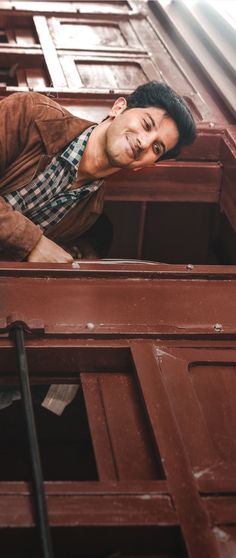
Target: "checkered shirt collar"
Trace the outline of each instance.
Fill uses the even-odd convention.
[[[71,165],[77,170],[79,165],[85,149],[89,138],[92,132],[96,125],[92,125],[84,131],[71,142],[61,154],[60,157],[66,161]]]

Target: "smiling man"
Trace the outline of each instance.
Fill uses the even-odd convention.
[[[107,129],[106,134],[105,152],[106,152],[109,165],[115,168],[130,168],[135,170],[145,167],[154,163],[167,152],[173,148],[177,143],[179,139],[179,134],[177,126],[174,120],[168,115],[164,109],[151,107],[143,108],[132,108],[127,110],[127,103],[125,99],[119,98],[115,103],[111,112],[115,117],[111,124]]]
[[[125,168],[136,170],[152,165],[161,158],[175,157],[183,145],[193,142],[196,134],[195,126],[191,113],[183,99],[165,84],[152,81],[139,87],[126,99],[121,97],[116,100],[106,119],[98,124],[75,117],[53,100],[37,93],[16,93],[4,99],[0,104],[0,249],[2,253],[2,259],[28,260],[34,262],[53,262],[64,263],[72,261],[72,257],[62,246],[75,245],[78,238],[90,228],[102,212],[104,193],[104,178]]]

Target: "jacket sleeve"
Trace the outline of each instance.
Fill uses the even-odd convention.
[[[16,260],[23,260],[32,250],[40,239],[43,233],[39,226],[33,223],[19,212],[13,209],[10,204],[6,203],[3,197],[0,197],[0,249],[5,254]]]
[[[11,162],[17,159],[24,149],[28,139],[29,129],[32,124],[33,109],[32,96],[26,93],[16,93],[4,99],[0,103],[0,184],[1,179]],[[40,228],[19,212],[15,210],[0,196],[0,251],[16,260],[22,260],[30,253],[37,243],[43,233]]]
[[[20,153],[23,151],[26,144],[29,131],[32,121],[32,97],[27,93],[15,93],[1,100],[0,105],[0,178],[12,161],[16,160]]]

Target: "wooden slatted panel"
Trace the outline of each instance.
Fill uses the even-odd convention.
[[[24,88],[39,90],[44,90],[50,86],[50,76],[42,54],[41,52],[30,47],[29,49],[25,51],[24,47],[11,49],[10,47],[4,51],[4,57],[2,57],[0,72],[0,77],[1,81],[6,83],[7,86],[16,86],[16,92],[19,85]]]
[[[34,22],[37,32],[42,48],[46,64],[50,75],[51,81],[51,85],[56,88],[59,87],[66,87],[67,83],[63,72],[60,64],[58,58],[51,36],[48,29],[47,23],[45,18],[41,16],[34,16]]]
[[[107,1],[95,0],[89,1],[85,0],[79,1],[74,0],[66,1],[52,1],[45,2],[45,1],[9,0],[2,0],[1,5],[2,9],[8,10],[12,9],[24,12],[40,13],[49,13],[47,12],[56,13],[70,13],[89,14],[93,13],[100,14],[107,14],[118,15],[122,14],[129,15],[127,14],[137,13],[141,3],[140,1],[136,3],[132,0],[115,0]]]
[[[71,48],[73,47],[79,49],[83,48],[94,49],[103,46],[113,47],[114,46],[123,47],[127,44],[117,24],[109,24],[100,22],[96,23],[90,22],[86,23],[61,21],[59,31],[58,29],[57,46],[61,46],[65,48],[69,46]]]
[[[26,83],[30,91],[31,90],[36,90],[39,88],[43,88],[48,86],[50,82],[48,77],[47,74],[44,69],[27,68],[25,71]]]
[[[155,69],[151,62],[147,59],[139,59],[135,61],[123,58],[119,60],[106,57],[106,60],[96,57],[83,59],[83,57],[64,55],[59,50],[58,54],[60,62],[67,79],[68,86],[79,89],[83,88],[92,91],[104,92],[109,91],[123,91],[129,93],[139,85],[146,82],[149,79],[153,79],[157,77]]]
[[[82,373],[81,377],[87,408],[89,422],[92,435],[98,468],[101,480],[117,478],[121,480],[155,479],[162,478],[162,470],[155,456],[147,427],[143,414],[141,403],[138,398],[132,376],[121,374],[100,374],[91,378],[91,374]],[[114,464],[112,469],[111,458]]]
[[[190,53],[191,49],[191,40],[187,46],[187,56],[186,52],[186,44],[173,34],[175,27],[175,18],[169,17],[169,12],[162,9],[161,2],[130,2],[57,2],[14,2],[8,2],[4,1],[2,11],[4,15],[13,6],[14,12],[19,18],[28,15],[40,15],[61,16],[54,27],[50,27],[55,45],[70,49],[74,46],[77,53],[80,48],[87,48],[82,44],[82,38],[76,42],[76,33],[71,25],[78,27],[81,21],[81,29],[87,29],[86,34],[89,50],[95,51],[99,48],[107,49],[107,53],[109,58],[109,49],[124,49],[130,49],[130,55],[137,48],[145,50],[149,55],[155,68],[153,79],[163,79],[186,98],[197,120],[201,121],[226,122],[233,122],[226,106],[221,106],[214,90],[210,91],[210,86],[204,82],[203,76],[197,72],[193,72]],[[80,88],[80,82],[74,77],[67,87]],[[66,23],[65,17],[75,15],[77,23]],[[176,10],[177,14],[183,11],[186,16],[184,9],[178,6]],[[58,29],[69,26],[69,33]],[[62,86],[55,80],[54,89]],[[104,32],[100,31],[104,24]],[[59,38],[62,32],[64,37]],[[151,78],[148,72],[147,78]],[[185,25],[185,30],[189,27]],[[112,60],[108,60],[109,65]],[[203,60],[207,59],[204,55]],[[98,85],[102,88],[102,84]]]
[[[0,33],[5,34],[5,38],[3,42],[0,38],[0,48],[2,49],[3,44],[23,46],[28,47],[26,46],[38,44],[37,34],[35,30],[32,17],[20,17],[14,20],[2,14],[0,9],[0,28],[5,30]]]
[[[129,22],[119,21],[96,20],[93,18],[85,20],[68,18],[48,18],[47,21],[50,32],[56,47],[58,48],[88,50],[119,50],[138,49],[143,50],[142,45]]]

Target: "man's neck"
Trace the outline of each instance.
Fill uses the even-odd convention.
[[[85,149],[78,168],[77,179],[82,182],[89,179],[102,178],[106,176],[110,175],[119,171],[121,169],[114,167],[112,167],[109,162],[105,155],[105,138],[106,130],[109,125],[109,120],[107,119],[96,126],[92,132],[90,136]]]

